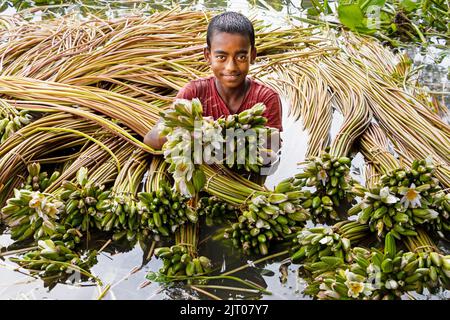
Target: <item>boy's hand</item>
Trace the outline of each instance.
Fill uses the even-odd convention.
[[[151,147],[156,150],[161,150],[167,139],[166,137],[161,135],[162,128],[161,127],[162,120],[160,119],[155,125],[146,135],[143,142]]]

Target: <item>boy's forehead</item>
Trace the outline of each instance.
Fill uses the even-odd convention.
[[[211,48],[214,48],[218,46],[223,47],[223,46],[232,47],[239,47],[243,49],[248,49],[251,45],[249,37],[245,35],[238,33],[233,33],[216,31],[212,35],[210,40]]]

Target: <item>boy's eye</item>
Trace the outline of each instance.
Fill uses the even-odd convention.
[[[238,60],[241,61],[245,61],[247,58],[247,56],[245,55],[240,55],[242,56],[238,56]]]
[[[225,56],[221,55],[219,55],[215,57],[219,60],[224,60],[225,58]]]

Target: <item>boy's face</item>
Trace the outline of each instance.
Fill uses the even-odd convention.
[[[215,32],[211,39],[210,48],[205,48],[204,53],[206,61],[210,64],[212,70],[215,76],[218,80],[221,86],[225,89],[234,89],[244,84],[250,66],[254,61],[256,57],[256,49],[251,47],[250,40],[245,36],[238,34],[222,32]]]

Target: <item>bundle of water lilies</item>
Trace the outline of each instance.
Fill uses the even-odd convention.
[[[163,260],[163,266],[159,271],[160,273],[169,277],[177,277],[182,278],[203,275],[212,271],[212,265],[210,259],[204,256],[195,257],[185,245],[178,244],[170,247],[162,247],[155,249],[155,256]]]
[[[403,236],[413,236],[418,234],[415,230],[417,225],[423,225],[431,230],[435,230],[444,238],[443,232],[449,232],[449,203],[450,195],[444,192],[438,181],[433,175],[435,168],[430,160],[415,160],[410,169],[396,169],[381,177],[377,185],[361,192],[363,200],[350,210],[354,213],[359,212],[358,221],[368,224],[372,231],[376,231],[380,238],[389,232],[399,240]]]
[[[59,219],[64,209],[64,203],[57,199],[48,197],[39,191],[32,191],[24,189],[19,190],[15,189],[13,198],[8,199],[7,204],[1,211],[1,217],[5,224],[11,228],[11,239],[18,241],[22,241],[30,238],[39,239],[46,235],[50,235],[46,224]]]
[[[443,286],[448,286],[450,282],[450,256],[434,252],[405,252],[397,250],[394,236],[388,233],[385,238],[384,252],[375,248],[367,249],[360,247],[355,247],[350,250],[350,261],[346,263],[341,257],[322,256],[319,261],[305,263],[304,267],[311,275],[308,286],[305,290],[306,294],[312,295],[320,299],[366,299],[370,300],[385,299],[397,299],[409,291],[422,292],[423,288],[431,289]]]
[[[323,257],[337,257],[348,262],[353,261],[350,255],[351,249],[351,242],[355,243],[362,238],[366,237],[369,233],[369,229],[366,225],[362,225],[356,221],[351,221],[347,220],[338,223],[331,227],[324,226],[320,227],[306,228],[298,232],[297,236],[294,240],[294,252],[291,256],[291,260],[295,263],[305,260],[312,263],[319,261]],[[297,249],[299,245],[301,247]]]
[[[310,213],[315,220],[320,220],[327,219],[338,220],[339,218],[336,208],[345,201],[349,202],[352,197],[351,191],[351,187],[353,183],[349,174],[350,170],[351,159],[347,157],[332,157],[327,150],[322,151],[319,157],[312,157],[306,160],[302,172],[296,175],[295,178],[301,180],[298,184],[313,188],[310,199],[303,203],[303,207],[310,208]]]
[[[258,192],[242,205],[242,212],[238,217],[238,221],[225,230],[224,238],[231,238],[235,247],[242,248],[244,253],[250,254],[251,253],[267,255],[270,242],[282,240],[300,230],[310,217],[309,212],[301,206],[303,202],[310,197],[308,190],[302,192],[299,185],[295,186],[293,183],[296,179],[290,178],[279,183],[275,188],[273,192]]]
[[[81,231],[88,231],[90,227],[95,227],[100,230],[108,225],[108,215],[106,213],[110,208],[111,204],[108,198],[110,194],[110,190],[105,190],[105,186],[88,179],[88,172],[87,168],[83,167],[77,172],[76,183],[69,181],[62,182],[62,189],[59,196],[62,201],[65,201],[65,214],[63,218],[63,222],[73,227],[81,227]]]
[[[13,106],[3,100],[0,100],[0,144],[2,143],[14,133],[24,126],[25,126],[31,122],[32,118],[31,114],[26,110],[18,110]]]
[[[202,116],[203,110],[199,99],[187,100],[178,98],[171,109],[161,112],[162,120],[162,134],[167,136],[167,141],[163,147],[164,157],[170,165],[168,170],[173,174],[176,188],[183,194],[191,196],[200,191],[206,182],[205,174],[198,166],[203,163],[222,163],[231,168],[240,169],[250,172],[258,172],[264,161],[261,153],[269,151],[263,147],[269,138],[276,129],[263,126],[268,120],[262,116],[265,109],[264,105],[259,103],[241,113],[216,120]]]
[[[233,221],[237,220],[239,212],[237,207],[225,202],[221,200],[215,196],[204,196],[199,199],[197,210],[196,208],[198,216],[204,216],[206,225],[210,226],[217,225],[224,225],[228,221]]]
[[[91,276],[86,270],[88,270],[97,263],[97,250],[88,250],[85,255],[81,255],[77,252],[69,248],[63,241],[46,239],[48,240],[39,240],[37,249],[30,251],[19,258],[11,258],[10,260],[17,263],[22,267],[29,270],[33,274],[37,274],[42,277],[46,277],[58,275],[62,276],[66,276],[71,274],[77,272]]]
[[[148,228],[159,235],[168,236],[174,233],[180,225],[182,225],[188,221],[195,223],[198,221],[198,213],[189,206],[188,203],[189,198],[184,196],[177,192],[172,190],[167,181],[161,181],[159,189],[149,192],[141,192],[137,195],[140,201],[137,206],[141,219],[140,224]]]
[[[49,186],[60,176],[60,172],[56,170],[52,173],[49,178],[47,171],[41,171],[41,165],[37,162],[33,162],[27,166],[28,175],[24,183],[21,184],[21,189],[26,189],[32,191],[39,191],[43,192]]]

